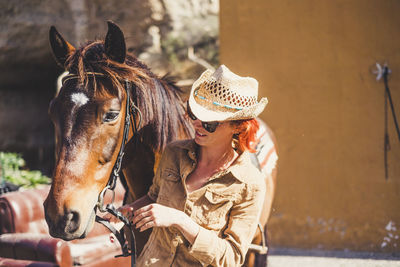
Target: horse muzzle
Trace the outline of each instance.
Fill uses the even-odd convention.
[[[66,209],[63,213],[53,216],[50,211],[51,210],[47,200],[46,200],[44,204],[45,216],[46,221],[48,225],[50,235],[56,238],[60,238],[67,241],[71,240],[76,239],[84,238],[89,233],[93,226],[95,214],[95,210],[93,210],[87,222],[83,222],[82,217],[79,211],[71,209]]]

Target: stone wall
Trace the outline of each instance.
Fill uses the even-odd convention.
[[[77,0],[61,0],[57,1],[43,0],[0,1],[0,150],[23,153],[30,168],[40,168],[49,174],[53,165],[53,130],[47,114],[48,104],[54,94],[56,78],[63,71],[55,63],[52,57],[48,40],[48,30],[51,25],[55,25],[59,31],[69,42],[76,46],[90,40],[104,38],[107,30],[107,19],[116,22],[124,31],[128,51],[136,55],[160,74],[168,72],[182,75],[182,68],[191,68],[193,75],[197,75],[203,69],[185,60],[187,46],[192,45],[197,48],[205,47],[206,43],[212,42],[214,51],[217,44],[218,28],[218,0],[177,0],[95,0],[91,1]]]

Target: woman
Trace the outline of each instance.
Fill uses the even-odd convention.
[[[151,187],[147,195],[128,205],[124,206],[122,210],[140,231],[153,228],[151,235],[138,259],[138,266],[237,266],[243,264],[248,248],[256,230],[265,194],[265,185],[264,180],[257,168],[251,163],[250,154],[258,125],[255,119],[263,110],[268,102],[264,97],[257,103],[258,83],[254,78],[237,76],[222,64],[214,73],[207,69],[193,85],[188,103],[187,110],[196,132],[194,139],[174,142],[166,147]]]

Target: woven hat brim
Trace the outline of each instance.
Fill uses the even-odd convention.
[[[193,84],[191,90],[189,98],[189,105],[193,114],[200,120],[205,122],[216,121],[242,120],[255,118],[259,116],[264,109],[268,103],[268,98],[263,98],[256,104],[249,107],[243,108],[242,110],[238,110],[232,109],[232,113],[226,110],[223,111],[211,110],[201,105],[199,102],[204,101],[202,100],[196,101],[194,94],[194,91],[204,82],[208,80],[215,73],[211,70],[205,70],[201,75]]]
[[[214,121],[242,120],[255,118],[259,116],[266,106],[268,102],[267,98],[263,98],[256,104],[252,106],[244,108],[241,110],[232,110],[232,112],[224,111],[218,112],[220,111],[211,110],[206,108],[197,102],[193,93],[193,88],[189,98],[189,105],[192,112],[199,120],[207,122]]]

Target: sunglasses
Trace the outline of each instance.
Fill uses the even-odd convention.
[[[217,127],[220,123],[216,121],[212,122],[205,122],[201,121],[202,127],[207,131],[210,133],[216,132],[215,131]],[[189,117],[193,120],[198,120],[198,119],[192,112],[188,104],[187,107],[187,112]]]

